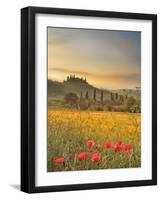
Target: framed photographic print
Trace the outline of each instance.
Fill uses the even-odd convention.
[[[33,7],[29,7],[21,9],[21,190],[27,193],[93,189],[138,186],[157,185],[157,16],[153,14],[143,14],[85,10]]]

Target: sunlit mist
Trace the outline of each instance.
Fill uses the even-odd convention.
[[[137,86],[140,86],[141,78],[141,33],[132,31],[120,31],[102,30],[84,29],[62,28],[54,28],[49,27],[48,30],[48,79],[50,79],[62,82],[68,75],[73,74],[79,77],[86,77],[87,81],[94,86],[99,88],[112,89],[133,89]]]

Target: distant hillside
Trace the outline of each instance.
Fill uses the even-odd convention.
[[[89,84],[86,80],[76,77],[74,78],[66,78],[68,79],[63,82],[60,82],[48,80],[48,97],[59,98],[57,99],[63,98],[68,93],[73,92],[71,93],[76,93],[80,98],[81,94],[82,93],[83,98],[88,90],[88,92],[89,98],[93,98],[93,93],[96,88],[96,90],[97,98],[99,99],[101,94],[101,90]],[[104,91],[104,97],[105,99],[109,99],[110,97],[110,92],[106,90],[102,90]]]
[[[119,89],[117,90],[113,90],[110,92],[118,93],[119,95],[128,96],[128,97],[132,96],[137,99],[140,99],[141,97],[141,90],[139,89]]]
[[[81,78],[70,75],[70,76],[66,77],[68,78],[62,82],[52,81],[53,80],[48,80],[48,97],[50,98],[59,99],[63,99],[66,94],[71,92],[77,94],[78,97],[80,97],[82,92],[82,96],[85,97],[86,92],[88,91],[89,98],[91,98],[92,100],[93,96],[94,90],[96,90],[96,99],[99,100],[100,98],[102,89],[99,89],[89,84],[86,79]],[[136,98],[140,98],[140,91],[138,90],[129,90],[125,89],[119,90],[111,90],[111,91],[103,89],[103,92],[104,100],[110,100],[111,96],[111,92],[114,93],[118,93],[118,95],[128,96],[132,96]]]

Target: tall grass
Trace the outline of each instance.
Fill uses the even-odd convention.
[[[105,112],[72,111],[68,111],[56,110],[48,108],[48,172],[59,171],[80,170],[101,169],[124,168],[129,168],[140,167],[141,163],[141,123],[140,114],[127,113]],[[78,155],[83,152],[87,153],[87,158],[80,160],[78,159]],[[118,140],[122,142],[121,146],[121,150],[115,152],[115,147],[118,142]],[[94,146],[88,148],[87,142],[90,140],[94,141]],[[127,144],[131,144],[131,148],[127,152],[124,147]],[[95,161],[92,160],[93,155],[97,155],[99,159]],[[112,147],[106,148],[106,143],[112,144]],[[60,158],[62,158],[61,163],[55,161]]]

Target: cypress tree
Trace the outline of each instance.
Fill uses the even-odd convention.
[[[118,93],[116,93],[115,96],[116,100],[118,100]]]
[[[87,91],[85,96],[87,100],[89,98],[88,91]]]
[[[93,98],[95,102],[96,100],[96,89],[94,89]]]
[[[112,91],[111,94],[111,101],[114,101],[114,97]]]
[[[101,102],[103,102],[103,90],[101,90]]]

